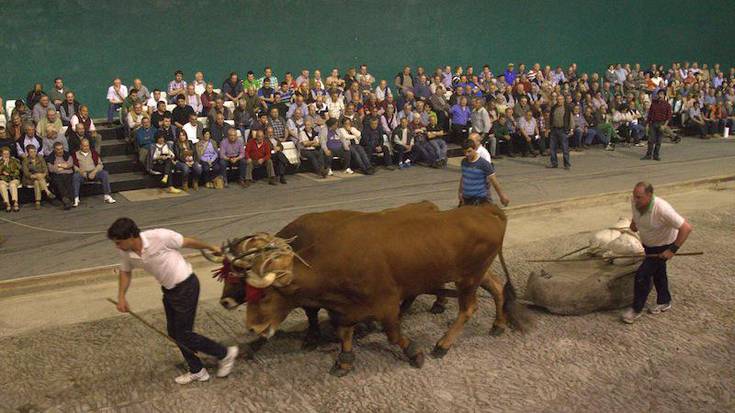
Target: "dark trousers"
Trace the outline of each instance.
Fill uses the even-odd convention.
[[[302,150],[300,154],[304,158],[309,161],[312,167],[313,171],[317,174],[321,174],[325,167],[325,153],[319,148],[308,150]]]
[[[287,168],[290,164],[290,162],[286,156],[282,151],[277,151],[271,155],[273,162],[274,171],[277,176],[281,176],[285,175]]]
[[[197,373],[204,367],[197,355],[189,351],[200,352],[214,356],[221,360],[226,356],[227,350],[224,346],[208,338],[193,332],[193,327],[195,319],[200,289],[198,278],[192,273],[187,279],[170,290],[163,288],[163,301],[167,322],[167,329],[168,335],[187,348],[178,346],[188,365],[191,373]]]
[[[227,170],[228,167],[232,168],[237,168],[239,181],[244,181],[246,175],[247,163],[245,158],[240,159],[236,163],[232,163],[228,160],[224,158],[219,159],[221,166],[222,170],[225,171],[222,175],[225,183],[228,183],[229,180]]]
[[[460,144],[466,140],[468,136],[468,126],[464,125],[452,124],[451,129],[451,139],[453,143]]]
[[[366,171],[372,167],[369,157],[365,151],[363,147],[358,144],[354,143],[350,145],[351,158],[357,169],[364,171]]]
[[[340,147],[330,149],[331,156],[327,156],[326,163],[331,168],[332,157],[339,157],[343,165],[344,169],[350,168],[351,162],[351,151],[347,150],[340,146]]]
[[[569,156],[569,137],[563,128],[552,128],[550,136],[550,152],[551,150],[550,161],[552,166],[558,166],[557,149],[561,146],[563,154],[563,161],[565,166],[571,166]]]
[[[489,197],[489,194],[488,197],[467,197],[463,196],[462,198],[463,200],[461,205],[459,205],[460,207],[465,206],[476,206],[492,202]]]
[[[653,284],[655,285],[657,296],[657,304],[666,304],[671,302],[671,296],[668,287],[667,270],[666,265],[667,261],[663,259],[646,257],[640,266],[637,271],[635,277],[633,310],[636,312],[642,312]],[[661,253],[670,247],[670,245],[655,247],[644,247],[646,254],[656,254]]]
[[[201,167],[201,174],[203,177],[205,182],[210,182],[217,176],[222,176],[225,170],[222,168],[222,164],[216,159],[213,163],[209,163],[205,161],[200,161],[199,164]]]
[[[651,125],[651,135],[648,140],[647,151],[646,156],[651,157],[659,158],[660,149],[663,135],[661,128],[663,124],[662,122],[656,122]]]
[[[385,145],[380,146],[382,152],[378,152],[373,149],[372,158],[376,160],[382,157],[382,161],[385,166],[389,166],[394,164],[392,155],[389,147]]]
[[[70,200],[74,197],[73,184],[74,177],[73,176],[77,173],[67,174],[59,174],[53,173],[50,174],[51,180],[52,185],[56,194],[58,198],[64,199],[65,198]]]
[[[168,176],[173,172],[175,165],[173,160],[169,158],[165,160],[154,160],[151,165],[151,169],[158,172],[162,173],[164,176]],[[173,181],[170,176],[166,185],[169,186],[173,186]]]
[[[398,159],[399,163],[403,163],[407,160],[414,162],[416,156],[413,150],[407,152],[405,148],[401,145],[396,144],[394,147],[396,152],[398,155]]]

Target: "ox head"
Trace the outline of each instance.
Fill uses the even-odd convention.
[[[293,240],[280,239],[268,233],[260,232],[240,238],[229,240],[222,245],[221,249],[223,253],[221,256],[215,256],[205,251],[201,251],[205,258],[212,262],[221,263],[222,267],[214,271],[214,276],[223,282],[223,290],[220,302],[226,309],[233,309],[247,301],[248,295],[248,285],[257,288],[262,288],[263,284],[260,280],[254,279],[250,282],[246,282],[248,275],[248,271],[252,268],[257,257],[267,252],[285,248],[289,248],[287,244]],[[254,298],[257,294],[250,292]]]

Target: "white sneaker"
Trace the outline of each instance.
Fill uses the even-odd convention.
[[[639,318],[643,315],[643,312],[638,312],[636,313],[632,308],[628,308],[622,315],[622,321],[628,324],[632,324],[633,323]]]
[[[179,376],[174,379],[176,383],[182,385],[189,384],[195,381],[203,382],[208,381],[210,377],[208,372],[207,372],[206,368],[202,368],[199,372],[195,373],[188,372]]]
[[[105,195],[104,198],[104,202],[108,204],[112,204],[116,203],[116,200],[109,195]]]
[[[327,174],[329,176],[333,176],[333,172],[331,168],[329,168]]]
[[[80,202],[80,198],[79,197],[75,197],[73,202],[72,207],[78,207]]]
[[[345,168],[345,173],[350,174],[354,174],[354,172],[351,168],[347,168],[346,170]]]
[[[182,192],[182,191],[177,188],[171,186],[167,188],[166,191],[167,192],[171,194],[178,194]]]
[[[227,354],[223,359],[219,361],[218,366],[218,370],[216,374],[217,377],[222,378],[227,377],[230,373],[232,369],[237,356],[239,352],[238,346],[231,346],[227,348]]]
[[[665,312],[671,309],[671,303],[666,303],[668,304],[657,304],[657,305],[653,307],[649,307],[648,311],[649,311],[650,314],[658,314],[662,312]]]
[[[642,142],[639,142],[637,143],[633,146],[638,147],[643,147],[647,145]]]

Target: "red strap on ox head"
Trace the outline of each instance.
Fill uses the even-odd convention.
[[[246,283],[246,302],[251,303],[256,303],[261,300],[264,296],[264,290],[259,288],[254,287]]]

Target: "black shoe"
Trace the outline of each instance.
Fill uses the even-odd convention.
[[[564,169],[566,170],[570,170],[571,166],[572,165],[564,165]]]
[[[277,185],[276,179],[275,177],[271,177],[270,179],[269,177],[269,181],[268,184],[271,185]]]
[[[281,175],[280,178],[280,183],[283,184],[287,184],[287,183],[286,179],[284,175]]]
[[[650,155],[646,155],[641,158],[639,159],[644,160],[650,160],[652,159]]]
[[[661,161],[661,160],[660,156],[655,156],[654,155],[653,160],[657,161]]]
[[[549,164],[549,165],[544,166],[549,169],[559,168],[558,167],[558,165],[553,165]]]

